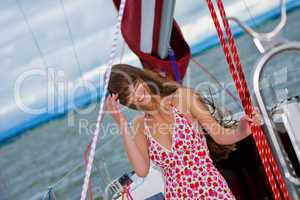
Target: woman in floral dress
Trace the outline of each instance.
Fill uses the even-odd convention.
[[[227,145],[236,143],[251,134],[250,127],[252,123],[258,123],[258,113],[254,113],[255,118],[250,118],[243,116],[240,120],[238,125],[233,128],[225,128],[213,117],[204,101],[201,100],[201,96],[190,88],[179,85],[169,79],[164,78],[153,72],[122,64],[113,66],[109,84],[109,90],[111,95],[107,97],[106,104],[106,108],[111,114],[119,126],[127,155],[130,162],[136,174],[142,177],[147,176],[150,166],[150,161],[159,166],[162,170],[165,180],[165,199],[188,199],[192,200],[201,199],[222,199],[231,200],[235,199],[224,178],[213,164],[208,147],[205,134],[209,134],[214,141],[220,145]],[[128,121],[120,109],[119,103],[136,110],[142,111],[144,114],[134,119],[133,130],[130,129]]]

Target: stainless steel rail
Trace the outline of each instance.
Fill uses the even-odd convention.
[[[282,30],[286,23],[287,19],[286,8],[285,4],[285,0],[280,0],[281,15],[281,19],[280,21],[272,31],[263,33],[259,33],[255,31],[251,28],[242,22],[242,21],[235,17],[228,17],[228,19],[235,22],[248,34],[253,38],[256,38],[260,40],[270,40],[280,33],[281,29]]]
[[[279,46],[274,47],[263,55],[259,60],[255,68],[253,79],[254,93],[260,110],[265,123],[263,127],[267,129],[265,132],[275,157],[279,165],[280,170],[283,176],[288,190],[292,198],[296,200],[300,199],[300,181],[299,177],[295,176],[294,170],[292,165],[285,151],[282,143],[274,124],[269,115],[266,107],[264,102],[265,102],[261,93],[260,87],[260,83],[262,74],[266,67],[268,62],[275,56],[284,52],[293,51],[297,51],[300,53],[300,42],[288,42],[290,43],[283,44]]]
[[[300,199],[300,179],[295,172],[294,168],[285,150],[282,142],[271,116],[266,107],[265,102],[266,102],[261,92],[261,80],[262,74],[270,60],[279,54],[291,51],[296,51],[300,53],[300,42],[290,42],[280,36],[281,31],[286,24],[287,18],[285,3],[285,0],[280,0],[281,13],[281,17],[280,21],[272,31],[263,33],[256,32],[251,28],[235,17],[229,17],[228,19],[233,21],[239,25],[247,34],[251,36],[253,41],[260,52],[262,56],[258,61],[254,68],[253,81],[254,94],[258,105],[265,123],[263,127],[265,131],[264,132],[267,138],[273,152],[276,160],[279,165],[280,171],[283,176],[286,185],[290,195],[295,200]],[[286,125],[288,123],[285,123],[285,128],[292,143],[293,148],[297,155],[300,153],[295,151],[300,148],[296,142],[291,140],[296,139],[290,136],[296,136],[295,131],[299,132],[300,130],[293,130],[294,132],[290,134],[291,126],[296,127],[295,123]],[[285,121],[296,121],[294,120],[287,120],[288,115],[288,111],[283,109]],[[299,158],[298,163],[299,165]]]

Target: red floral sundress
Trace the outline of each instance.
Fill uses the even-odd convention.
[[[187,116],[180,112],[176,107],[171,104],[174,121],[172,137],[172,146],[170,150],[164,147],[154,139],[150,132],[146,122],[147,116],[145,113],[145,126],[150,158],[153,162],[161,168],[165,179],[165,199],[168,200],[180,199],[189,200],[236,200],[233,195],[224,178],[213,164],[213,162],[209,155],[209,152],[206,141],[205,136],[194,128]]]

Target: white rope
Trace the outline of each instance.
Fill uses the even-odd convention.
[[[84,183],[82,187],[81,197],[80,200],[85,200],[87,195],[88,185],[90,178],[93,162],[96,149],[96,146],[99,133],[99,127],[102,120],[103,114],[104,101],[105,101],[107,90],[110,77],[111,69],[115,56],[116,49],[117,45],[118,36],[122,19],[126,0],[121,0],[120,6],[118,14],[118,21],[115,28],[116,28],[113,39],[109,63],[104,75],[104,93],[101,99],[100,103],[100,107],[98,116],[95,130],[93,134],[92,143],[87,165],[86,170],[85,176]]]

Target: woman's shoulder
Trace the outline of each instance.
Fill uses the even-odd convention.
[[[136,131],[138,133],[144,133],[144,128],[145,130],[144,123],[144,115],[140,115],[136,117],[133,119],[133,125],[134,131]]]
[[[138,115],[133,119],[133,123],[136,124],[143,124],[144,120],[144,115],[140,114],[142,115]]]
[[[178,88],[176,92],[181,93],[194,93],[194,91],[191,87],[185,86],[182,86],[178,87]]]
[[[175,102],[180,102],[187,103],[189,99],[191,99],[195,93],[193,89],[187,86],[181,86],[179,87],[178,88],[174,94],[175,99],[174,97]]]
[[[194,93],[193,89],[189,87],[185,86],[182,86],[178,87],[172,98],[172,104],[175,105],[176,108],[182,112],[186,112],[189,113],[190,111],[190,100],[192,96]]]

